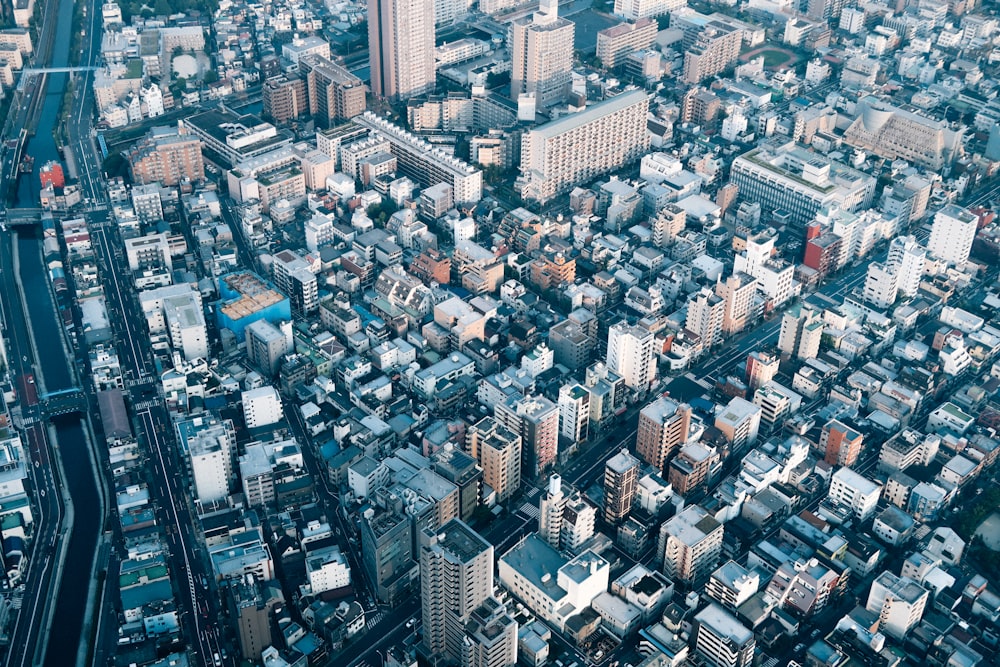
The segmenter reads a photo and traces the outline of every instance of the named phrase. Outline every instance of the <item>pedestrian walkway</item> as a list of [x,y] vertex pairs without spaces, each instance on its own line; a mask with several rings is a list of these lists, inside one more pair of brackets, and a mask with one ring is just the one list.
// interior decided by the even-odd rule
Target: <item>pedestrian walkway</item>
[[369,615],[366,621],[366,630],[370,630],[378,624],[383,619],[385,614],[382,611],[378,611],[373,614]]

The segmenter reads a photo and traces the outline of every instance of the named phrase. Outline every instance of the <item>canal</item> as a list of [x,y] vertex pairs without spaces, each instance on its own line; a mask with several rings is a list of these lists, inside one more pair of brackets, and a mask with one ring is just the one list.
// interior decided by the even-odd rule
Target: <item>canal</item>
[[[69,542],[48,636],[49,642],[44,663],[46,667],[65,667],[77,664],[78,654],[89,638],[82,635],[88,610],[96,601],[89,600],[93,559],[97,551],[97,541],[101,528],[100,499],[82,420],[77,416],[57,418],[53,423],[57,433],[56,446],[62,462],[66,488],[73,504],[73,528],[65,537]],[[69,366],[77,361],[64,355],[59,321],[48,283],[47,271],[42,261],[42,238],[40,229],[19,232],[18,254],[26,309],[31,322],[38,357],[37,366],[48,392],[74,387],[75,382]],[[61,158],[53,135],[59,121],[60,109],[69,78],[67,73],[48,74],[45,96],[35,134],[24,149],[34,158],[33,172],[19,179],[17,206],[32,207],[38,206],[39,170],[46,162]],[[59,0],[58,16],[50,66],[63,67],[69,64],[75,0]]]

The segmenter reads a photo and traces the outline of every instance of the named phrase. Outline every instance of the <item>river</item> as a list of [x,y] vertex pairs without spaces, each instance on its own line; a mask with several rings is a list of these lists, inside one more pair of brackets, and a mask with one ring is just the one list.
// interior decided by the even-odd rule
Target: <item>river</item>
[[[55,596],[55,606],[45,663],[46,667],[66,667],[76,664],[79,648],[89,639],[82,636],[88,608],[94,601],[89,600],[93,557],[97,551],[97,538],[101,528],[100,503],[93,465],[84,434],[84,425],[77,415],[54,420],[67,490],[72,500],[74,521],[59,589]],[[69,368],[77,360],[65,358],[56,313],[48,285],[47,272],[41,259],[41,229],[19,231],[19,263],[27,311],[31,323],[39,358],[37,364],[48,392],[74,387],[75,382]],[[38,206],[39,170],[47,161],[61,159],[53,137],[69,75],[65,73],[48,74],[45,96],[36,132],[24,150],[35,159],[34,173],[22,177],[18,190],[18,205],[26,207]],[[74,0],[59,0],[58,20],[50,65],[56,67],[68,66],[73,25]]]

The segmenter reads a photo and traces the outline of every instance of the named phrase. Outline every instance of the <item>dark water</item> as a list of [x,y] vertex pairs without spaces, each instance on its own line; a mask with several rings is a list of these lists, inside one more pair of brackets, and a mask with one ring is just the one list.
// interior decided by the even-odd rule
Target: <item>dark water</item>
[[[24,150],[26,154],[34,158],[34,168],[32,174],[24,174],[19,182],[17,197],[17,205],[23,207],[34,207],[38,205],[38,194],[40,187],[39,170],[49,160],[60,160],[61,156],[56,146],[53,133],[59,118],[60,107],[69,77],[69,73],[49,73],[46,79],[46,93],[35,135],[30,137]],[[73,26],[74,0],[59,0],[58,21],[49,66],[54,67],[64,67],[69,65],[69,60]]]
[[[82,626],[90,601],[88,597],[91,579],[91,563],[97,548],[97,538],[100,528],[99,496],[82,423],[78,417],[68,416],[54,420],[66,483],[74,508],[74,526],[68,537],[69,545],[63,575],[57,595],[52,627],[59,630],[50,634],[45,666],[67,667],[75,664],[78,648],[83,643]],[[27,309],[40,358],[37,365],[45,381],[45,389],[50,392],[72,387],[74,383],[69,370],[69,362],[64,354],[56,317],[41,257],[40,230],[19,233],[19,261]]]

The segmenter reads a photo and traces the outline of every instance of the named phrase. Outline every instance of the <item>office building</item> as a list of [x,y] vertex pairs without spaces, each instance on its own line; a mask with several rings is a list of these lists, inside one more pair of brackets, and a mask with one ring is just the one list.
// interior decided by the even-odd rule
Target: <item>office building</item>
[[472,455],[479,463],[483,471],[483,482],[492,489],[496,496],[497,502],[503,502],[519,489],[521,476],[521,436],[490,417],[485,417],[468,429],[466,434],[467,446]]
[[858,101],[856,109],[857,116],[843,134],[845,143],[888,159],[902,159],[934,172],[947,172],[955,158],[962,154],[964,130],[952,130],[947,120],[935,120],[900,108],[871,96],[866,96]]
[[721,342],[723,334],[723,325],[726,313],[726,300],[719,296],[707,287],[703,287],[688,300],[685,328],[699,337],[702,351],[707,351]]
[[372,92],[375,96],[392,100],[406,99],[433,92],[435,85],[434,50],[434,0],[368,0],[369,51]]
[[639,19],[662,16],[686,7],[688,0],[615,0],[614,7],[614,14],[634,22]]
[[819,448],[823,455],[826,462],[832,465],[851,467],[855,464],[862,451],[863,435],[859,432],[847,426],[838,420],[832,420],[823,426],[820,438]]
[[418,137],[370,112],[370,110],[355,118],[355,122],[374,131],[375,135],[388,141],[391,154],[397,158],[399,171],[424,187],[432,186],[442,182],[451,185],[455,203],[462,204],[477,203],[482,197],[482,171],[430,144]]
[[637,431],[636,452],[641,459],[653,466],[659,471],[664,471],[664,466],[674,454],[687,440],[689,436],[692,412],[688,404],[679,404],[665,397],[660,397],[647,405],[640,411]]
[[509,430],[521,436],[521,452],[522,456],[521,473],[529,477],[538,478],[555,464],[558,450],[559,414],[558,406],[544,396],[530,397],[518,399],[512,398],[495,406],[495,418]]
[[647,49],[652,45],[658,31],[658,23],[650,17],[644,17],[631,22],[624,22],[597,32],[597,39],[596,54],[603,67],[610,70],[622,64],[627,56],[635,52]]
[[272,614],[275,608],[283,604],[284,600],[280,586],[273,582],[266,582],[251,576],[231,579],[227,587],[230,616],[235,622],[239,643],[240,653],[246,660],[259,661],[265,648],[273,644],[272,629]]
[[462,660],[466,625],[477,608],[493,595],[493,546],[460,520],[454,519],[433,533],[428,531],[423,535],[427,542],[420,550],[420,580],[423,640],[422,647],[427,655],[458,663]]
[[963,264],[968,260],[978,227],[978,218],[968,211],[954,204],[950,204],[935,213],[930,236],[927,243],[927,249],[931,256],[949,264]]
[[660,530],[657,551],[658,558],[663,562],[663,573],[670,579],[676,582],[682,582],[689,587],[694,587],[704,582],[716,567],[722,549],[723,525],[699,505],[689,505],[663,524]]
[[141,272],[149,270],[161,270],[169,273],[172,269],[172,258],[168,233],[159,233],[125,239],[125,250],[129,268],[134,272]]
[[[272,377],[277,373],[283,357],[292,350],[290,336],[276,326],[264,320],[260,320],[247,327],[245,332],[247,357],[248,361],[268,377]],[[289,328],[292,323],[288,323]]]
[[784,210],[796,226],[803,226],[811,221],[822,207],[837,204],[841,210],[855,212],[868,207],[873,200],[876,182],[871,176],[801,147],[792,142],[763,144],[736,158],[731,165],[731,182],[737,186],[741,200],[758,202],[764,210]]
[[744,626],[738,618],[715,603],[711,603],[695,615],[694,621],[696,637],[695,644],[695,651],[714,667],[750,667],[753,663],[755,647],[755,637],[753,632]]
[[623,378],[602,362],[596,362],[587,368],[584,385],[590,394],[591,427],[598,430],[605,428],[624,405],[626,388]]
[[511,98],[516,101],[522,95],[533,95],[538,107],[545,108],[561,102],[570,91],[575,23],[558,16],[558,0],[541,0],[539,9],[530,16],[515,20],[510,26],[510,45],[512,62],[511,81]]
[[872,584],[865,607],[868,611],[879,614],[878,630],[898,640],[903,640],[910,630],[920,622],[929,598],[929,592],[916,582],[908,577],[899,577],[889,571],[885,571],[878,575]]
[[650,139],[646,127],[649,102],[647,94],[640,90],[632,90],[592,105],[583,111],[563,117],[527,131],[522,138],[520,175],[515,186],[524,199],[545,202],[581,183],[590,181],[599,176],[637,160],[648,148]]
[[498,574],[501,584],[543,622],[560,632],[565,630],[569,619],[591,605],[593,599],[608,589],[610,565],[607,560],[589,549],[570,560],[533,532],[499,558]]
[[172,349],[182,355],[185,360],[192,361],[199,359],[207,360],[209,356],[208,334],[200,297],[192,293],[167,297],[163,299],[163,314]]
[[761,408],[746,400],[737,396],[730,400],[725,409],[717,415],[714,424],[730,445],[732,452],[738,452],[754,444],[757,439],[761,417]]
[[818,355],[824,327],[821,313],[809,306],[802,304],[797,304],[788,309],[782,316],[781,327],[779,335],[778,347],[785,358],[814,359]]
[[173,187],[185,182],[199,182],[205,179],[204,165],[201,150],[202,143],[198,137],[192,135],[186,127],[180,124],[176,127],[160,126],[152,128],[143,138],[127,151],[126,155],[133,183],[141,184],[158,183],[164,186]]
[[267,385],[242,392],[241,399],[246,427],[252,429],[277,423],[283,419],[282,404],[280,396],[274,387]]
[[310,113],[306,82],[303,78],[293,75],[280,75],[267,79],[264,83],[262,89],[263,116],[276,123],[286,123],[300,118]]
[[608,334],[607,367],[622,377],[626,386],[636,391],[647,390],[656,377],[655,335],[644,327],[620,322],[611,327]]
[[399,604],[408,597],[417,577],[417,569],[412,550],[413,541],[412,522],[409,516],[404,513],[401,501],[398,508],[392,507],[381,509],[369,507],[361,511],[361,537],[362,565],[380,603],[394,606]]
[[299,69],[307,84],[309,112],[321,128],[334,128],[338,123],[353,118],[366,110],[366,89],[362,81],[343,67],[320,55],[308,55],[300,58]]
[[461,662],[462,667],[512,667],[518,662],[518,624],[508,612],[506,606],[493,597],[489,597],[472,612],[466,627],[466,634]]
[[316,312],[319,306],[318,295],[318,281],[308,262],[298,254],[290,250],[284,250],[273,255],[272,266],[273,277],[276,287],[289,297],[292,308],[294,312],[307,315]]
[[605,466],[603,486],[604,490],[604,521],[610,525],[616,526],[629,516],[636,491],[637,482],[641,466],[640,461],[629,453],[627,449],[623,449],[607,461]]
[[200,503],[207,504],[225,499],[230,491],[230,484],[233,477],[233,457],[236,445],[235,429],[231,420],[198,417],[177,424],[179,438],[188,454],[192,473],[195,497]]

